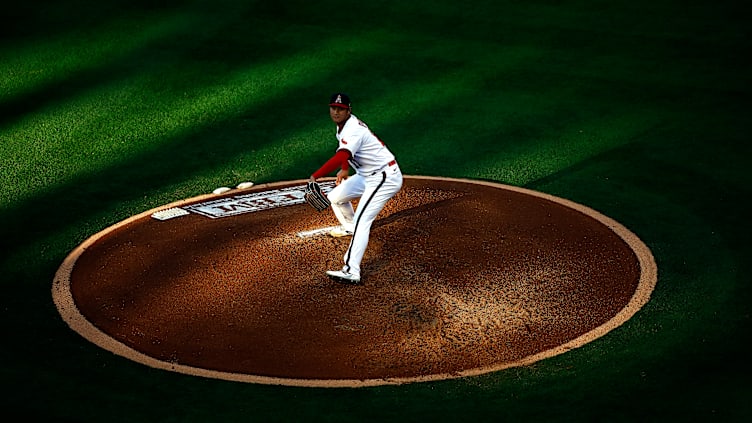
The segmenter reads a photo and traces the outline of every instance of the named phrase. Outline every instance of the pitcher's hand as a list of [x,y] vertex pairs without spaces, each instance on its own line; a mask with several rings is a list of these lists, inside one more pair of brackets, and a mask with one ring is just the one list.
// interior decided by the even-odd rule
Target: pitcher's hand
[[349,177],[349,170],[346,170],[342,169],[337,172],[336,177],[336,185],[339,185],[341,182]]

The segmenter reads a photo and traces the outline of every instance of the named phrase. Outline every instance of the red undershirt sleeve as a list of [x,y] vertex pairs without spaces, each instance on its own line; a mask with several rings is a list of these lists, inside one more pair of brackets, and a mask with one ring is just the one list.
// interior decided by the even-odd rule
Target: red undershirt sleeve
[[327,161],[319,170],[312,174],[313,177],[317,179],[323,177],[332,172],[339,167],[344,170],[349,169],[348,161],[350,157],[351,153],[346,149],[341,149],[336,152],[334,156]]

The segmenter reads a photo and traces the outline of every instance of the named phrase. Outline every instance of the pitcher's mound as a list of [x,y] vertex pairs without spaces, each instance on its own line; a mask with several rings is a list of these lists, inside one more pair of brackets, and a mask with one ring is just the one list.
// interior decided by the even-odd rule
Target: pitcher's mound
[[406,177],[402,191],[389,203],[374,224],[362,267],[363,286],[340,285],[326,277],[325,270],[339,269],[350,238],[332,238],[325,235],[298,236],[338,224],[330,211],[317,213],[298,199],[297,189],[304,181],[256,186],[249,190],[193,199],[170,205],[162,220],[152,218],[153,209],[95,235],[70,254],[57,273],[52,291],[59,312],[73,329],[103,348],[150,366],[208,377],[251,382],[314,386],[359,386],[427,380],[474,375],[529,363],[581,346],[626,321],[647,301],[657,279],[652,254],[636,236],[616,222],[588,208],[552,196],[495,183],[441,178]]

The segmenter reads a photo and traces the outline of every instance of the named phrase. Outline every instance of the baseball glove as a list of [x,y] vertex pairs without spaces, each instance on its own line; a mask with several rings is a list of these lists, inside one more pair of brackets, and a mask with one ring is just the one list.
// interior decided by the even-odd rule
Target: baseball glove
[[322,191],[318,183],[311,181],[306,184],[304,199],[307,203],[317,211],[322,211],[328,208],[331,203],[327,197]]

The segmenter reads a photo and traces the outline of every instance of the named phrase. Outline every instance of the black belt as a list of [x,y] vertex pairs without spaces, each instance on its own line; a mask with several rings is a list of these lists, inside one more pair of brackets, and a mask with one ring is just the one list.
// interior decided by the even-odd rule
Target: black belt
[[385,167],[389,167],[393,166],[397,164],[396,160],[392,160],[384,167],[378,170],[371,173],[370,176],[372,176],[383,171]]

